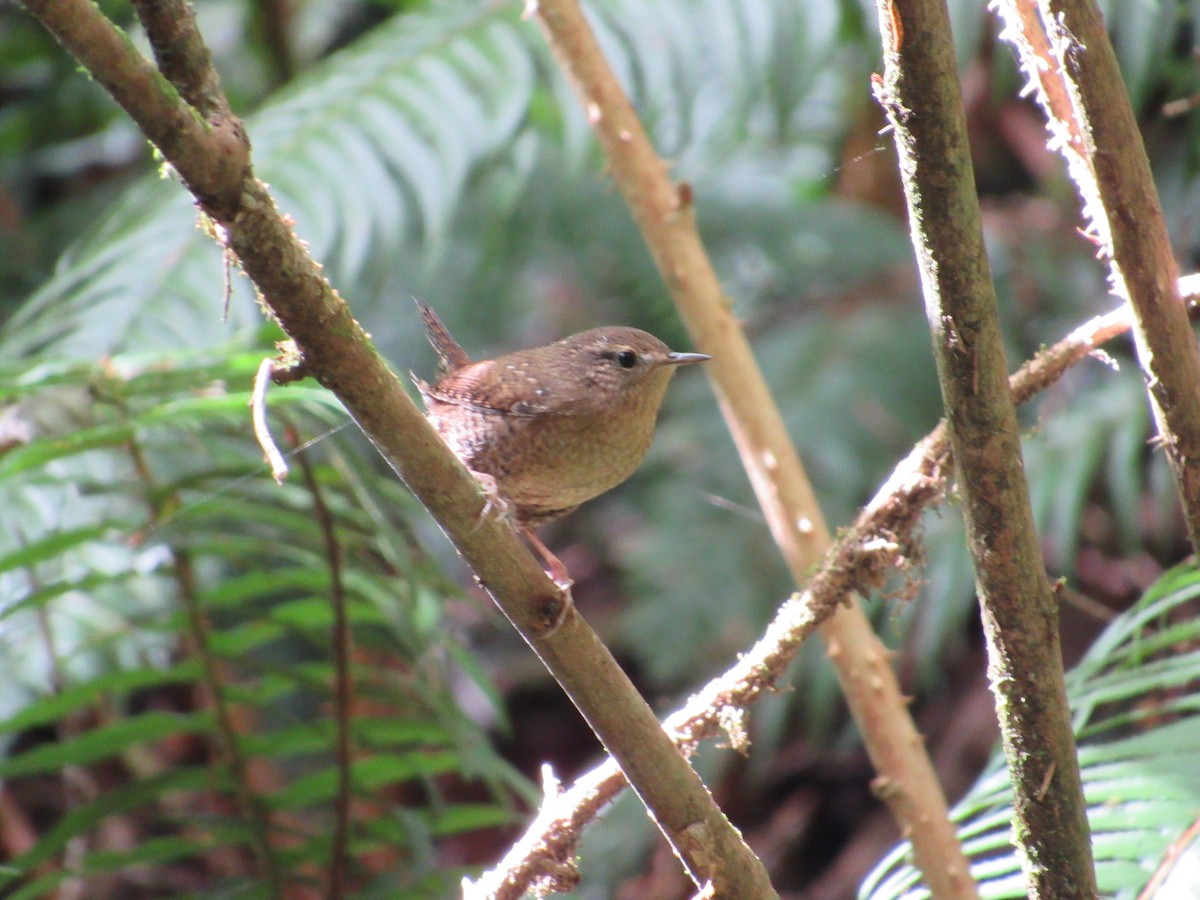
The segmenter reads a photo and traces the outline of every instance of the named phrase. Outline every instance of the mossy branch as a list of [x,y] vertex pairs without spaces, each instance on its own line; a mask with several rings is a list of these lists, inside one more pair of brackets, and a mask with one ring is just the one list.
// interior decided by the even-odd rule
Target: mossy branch
[[1063,676],[1058,626],[1058,599],[1047,578],[1034,525],[995,297],[983,236],[947,9],[944,0],[878,0],[878,11],[884,43],[884,73],[874,86],[894,133],[948,424],[969,547],[973,558],[989,658],[989,673],[1014,795],[1014,832],[1031,897],[1095,897],[1096,890],[1088,824]]

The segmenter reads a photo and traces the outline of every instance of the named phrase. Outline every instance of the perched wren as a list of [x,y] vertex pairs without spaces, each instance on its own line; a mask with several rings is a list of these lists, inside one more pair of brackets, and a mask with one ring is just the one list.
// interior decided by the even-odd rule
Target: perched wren
[[562,516],[627,479],[639,465],[651,443],[660,404],[676,366],[709,360],[705,354],[673,352],[653,335],[631,327],[605,327],[579,333],[548,345],[510,353],[491,360],[473,362],[429,306],[417,301],[427,335],[440,360],[439,378],[433,386],[413,377],[426,403],[427,417],[460,460],[479,479],[499,507],[507,509],[518,528],[547,562],[550,576],[565,588],[571,583],[565,567],[536,536],[535,527]]

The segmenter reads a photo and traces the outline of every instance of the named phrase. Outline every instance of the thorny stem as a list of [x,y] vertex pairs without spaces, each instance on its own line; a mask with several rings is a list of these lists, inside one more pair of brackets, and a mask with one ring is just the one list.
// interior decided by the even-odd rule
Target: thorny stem
[[1099,257],[1108,263],[1114,293],[1129,300],[1135,317],[1134,338],[1156,423],[1177,484],[1194,552],[1200,552],[1200,372],[1200,349],[1178,291],[1177,266],[1146,152],[1101,15],[1092,0],[994,0],[1005,26],[1000,36],[1012,44],[1037,99],[1046,113],[1051,147],[1061,153],[1082,200],[1082,212]]

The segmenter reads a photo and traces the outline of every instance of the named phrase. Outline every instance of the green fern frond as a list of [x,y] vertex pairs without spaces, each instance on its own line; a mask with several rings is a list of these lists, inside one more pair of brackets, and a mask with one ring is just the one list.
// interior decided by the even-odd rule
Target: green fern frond
[[[330,567],[309,491],[294,480],[278,487],[267,475],[247,428],[247,397],[258,358],[221,349],[160,359],[116,357],[99,366],[46,366],[5,374],[0,393],[12,398],[8,422],[14,440],[0,459],[0,502],[8,512],[0,532],[0,739],[8,746],[0,770],[9,791],[50,779],[94,786],[56,812],[34,846],[7,862],[0,884],[22,896],[45,896],[69,878],[120,877],[125,868],[193,859],[224,847],[241,854],[256,846],[256,827],[232,797],[258,793],[267,839],[306,846],[305,864],[328,865],[331,804],[339,789],[334,750]],[[388,477],[369,507],[358,502],[361,485],[342,473],[369,470],[365,447],[347,444],[332,455],[330,442],[318,454],[339,464],[309,460],[348,564],[343,574],[347,619],[363,661],[352,660],[351,677],[364,710],[351,722],[351,791],[373,803],[355,824],[353,846],[379,845],[369,823],[404,810],[432,835],[507,821],[525,782],[495,756],[454,700],[448,658],[463,655],[443,626],[438,592],[426,585],[431,572],[404,531],[415,503]],[[322,433],[345,416],[322,390],[296,385],[271,392],[269,418],[304,433]],[[277,773],[270,791],[250,787],[222,751],[231,735],[206,696],[218,690],[246,728],[233,737],[242,758]],[[155,838],[123,851],[98,841],[108,817],[130,817]],[[445,777],[481,782],[484,793],[462,809],[435,784]],[[184,740],[206,749],[207,764],[184,764],[163,750]],[[68,845],[88,848],[65,867],[39,873],[39,867],[59,860]],[[390,848],[396,854],[421,852],[408,836]],[[202,635],[194,627],[197,609],[213,626]]]

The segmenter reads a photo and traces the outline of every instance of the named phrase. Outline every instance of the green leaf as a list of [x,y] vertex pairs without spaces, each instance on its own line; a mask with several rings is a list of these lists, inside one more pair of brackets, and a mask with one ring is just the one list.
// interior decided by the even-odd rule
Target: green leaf
[[61,556],[66,551],[89,543],[104,535],[108,529],[102,524],[63,531],[32,542],[18,550],[6,554],[0,558],[0,573],[18,569],[25,569]]
[[172,713],[160,711],[148,711],[51,744],[42,744],[0,763],[0,778],[16,778],[42,772],[53,772],[72,765],[81,766],[107,759],[120,754],[132,745],[188,733],[203,733],[211,730],[215,722],[210,712]]
[[12,717],[0,722],[0,735],[10,735],[51,723],[97,703],[103,698],[122,697],[130,693],[167,685],[192,683],[199,677],[200,668],[197,660],[188,660],[166,669],[138,669],[109,672],[81,684],[41,698]]

